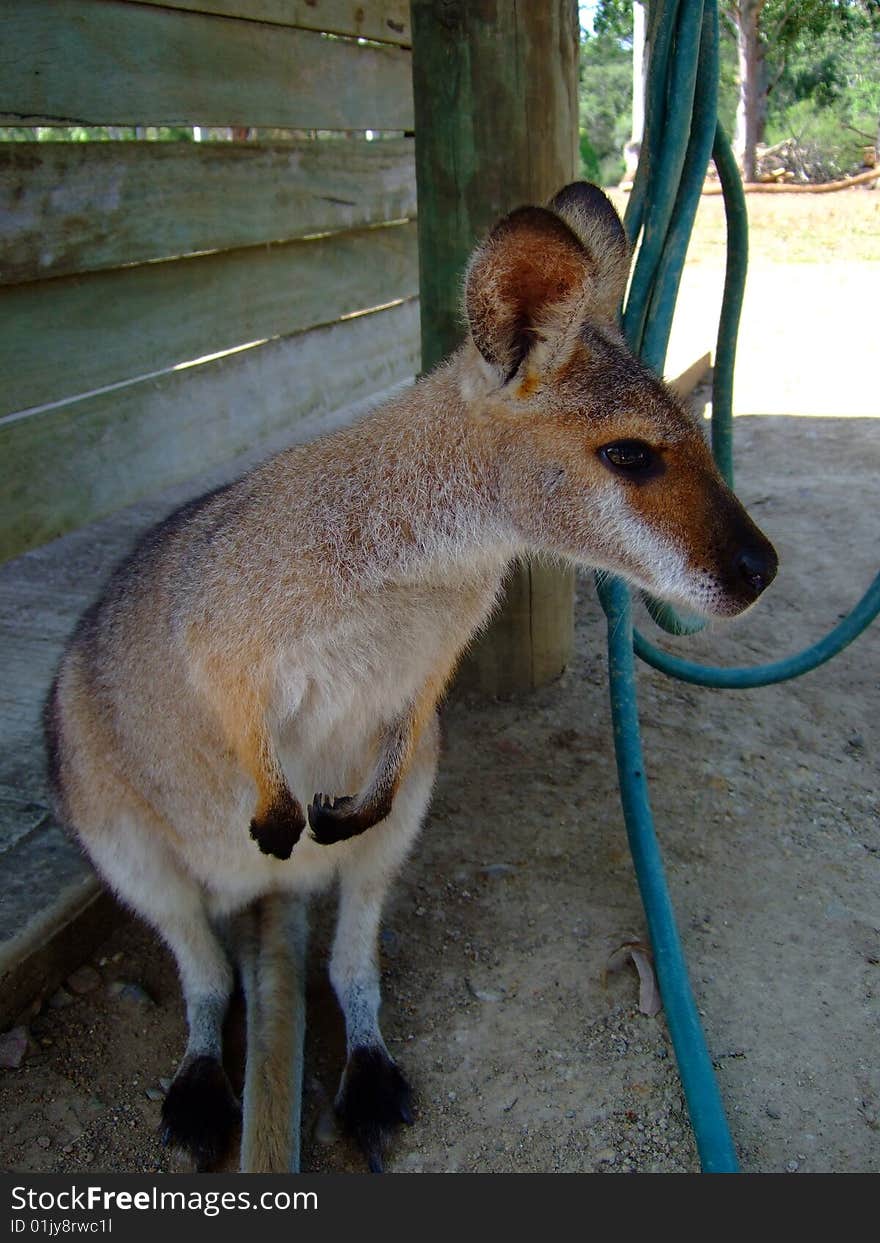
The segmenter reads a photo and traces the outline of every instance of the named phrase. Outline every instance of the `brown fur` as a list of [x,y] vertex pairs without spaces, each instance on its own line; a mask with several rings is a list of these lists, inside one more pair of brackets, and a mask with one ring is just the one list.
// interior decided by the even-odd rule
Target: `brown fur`
[[[377,1163],[384,1119],[408,1116],[407,1088],[380,1041],[375,937],[383,894],[415,837],[428,800],[437,755],[436,705],[465,645],[487,620],[512,559],[533,551],[623,573],[638,585],[707,613],[732,614],[750,605],[775,573],[775,553],[718,476],[697,423],[665,386],[627,351],[615,315],[626,280],[629,250],[615,211],[596,187],[576,185],[561,190],[548,208],[526,207],[504,219],[474,254],[465,295],[471,337],[448,362],[358,425],[275,456],[247,476],[186,506],[145,537],[80,624],[65,654],[46,711],[51,774],[61,810],[111,885],[160,930],[179,960],[191,1033],[168,1130],[187,1133],[187,1109],[217,1078],[218,1024],[232,978],[213,928],[214,922],[284,895],[303,896],[339,877],[342,902],[330,976],[345,1011],[352,1075],[339,1105]],[[651,469],[636,473],[611,465],[607,450],[622,440],[643,444]],[[245,1148],[280,1159],[277,1141],[263,1135]],[[274,1069],[250,1080],[261,1099],[272,1092]],[[287,1034],[255,984],[268,1029]],[[245,1133],[256,1132],[245,1101]]]

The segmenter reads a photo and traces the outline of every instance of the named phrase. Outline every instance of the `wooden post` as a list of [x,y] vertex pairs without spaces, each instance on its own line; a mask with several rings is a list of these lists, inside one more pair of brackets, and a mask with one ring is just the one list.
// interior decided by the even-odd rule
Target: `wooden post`
[[[428,370],[461,343],[464,331],[461,313],[462,274],[472,248],[500,216],[520,205],[543,203],[578,174],[578,21],[577,0],[545,0],[531,4],[500,4],[495,0],[412,0],[413,72],[415,102],[423,369]],[[490,696],[532,689],[559,675],[570,657],[573,639],[573,574],[569,571],[534,562],[513,571],[502,612],[465,661],[461,676],[463,683]]]

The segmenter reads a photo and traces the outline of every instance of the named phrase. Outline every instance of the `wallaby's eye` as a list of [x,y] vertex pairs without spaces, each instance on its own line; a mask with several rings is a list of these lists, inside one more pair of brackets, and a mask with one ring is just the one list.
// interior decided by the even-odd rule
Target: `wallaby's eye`
[[632,439],[614,442],[601,448],[598,454],[604,463],[617,473],[635,478],[648,476],[657,473],[660,467],[660,459],[648,444],[639,440]]

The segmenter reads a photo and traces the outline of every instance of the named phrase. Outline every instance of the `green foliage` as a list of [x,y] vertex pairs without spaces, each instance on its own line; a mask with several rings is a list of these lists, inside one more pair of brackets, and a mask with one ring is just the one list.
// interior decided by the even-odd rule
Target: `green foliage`
[[862,160],[862,148],[876,137],[880,112],[880,7],[853,2],[818,5],[818,0],[803,6],[805,18],[777,49],[767,49],[770,66],[766,141],[771,144],[794,136],[829,177],[856,171]]
[[633,26],[632,4],[631,0],[599,0],[594,14],[593,27],[595,34],[601,36],[608,36],[625,41],[632,40]]
[[582,178],[595,183],[600,182],[601,177],[599,160],[586,132],[581,129],[579,137],[579,148],[581,164],[580,174]]
[[853,132],[842,129],[837,113],[831,108],[817,109],[810,100],[805,99],[792,104],[785,112],[768,124],[766,135],[768,144],[772,146],[791,138],[795,140],[807,175],[812,180],[835,180],[858,169],[862,159],[862,149],[866,142]]
[[[768,0],[762,9],[760,30],[766,90],[766,141],[771,144],[792,136],[809,149],[814,163],[836,175],[859,167],[863,146],[876,134],[880,115],[880,2],[876,0]],[[629,0],[600,0],[593,15],[593,33],[585,33],[581,50],[580,113],[582,174],[607,184],[618,181],[623,170],[622,149],[630,134],[632,90],[631,74],[632,5]],[[719,117],[729,132],[733,132],[738,96],[736,38],[730,20],[721,23]],[[721,0],[722,14],[731,15],[735,0]]]
[[738,81],[737,53],[735,40],[722,25],[719,49],[719,78],[718,117],[729,136],[734,133],[739,90]]
[[631,26],[629,41],[611,33],[598,33],[584,39],[581,46],[580,83],[580,117],[582,170],[585,177],[605,185],[618,183],[624,170],[622,151],[631,131],[632,83]]
[[24,142],[28,141],[51,142],[87,142],[121,140],[131,141],[141,138],[158,141],[193,141],[192,127],[148,127],[118,126],[114,127],[60,126],[17,126],[13,127],[0,127],[0,142]]
[[771,90],[772,105],[780,113],[798,101],[810,100],[820,107],[834,109],[844,120],[855,113],[880,113],[880,20],[872,20],[864,13],[848,12],[824,29],[821,39],[802,36],[789,44],[785,61]]

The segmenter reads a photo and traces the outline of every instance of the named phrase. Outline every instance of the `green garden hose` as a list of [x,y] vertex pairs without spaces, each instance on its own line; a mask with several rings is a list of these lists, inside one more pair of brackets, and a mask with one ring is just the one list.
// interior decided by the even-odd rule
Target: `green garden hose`
[[880,572],[849,614],[822,639],[815,644],[791,656],[761,666],[734,668],[706,666],[680,659],[654,647],[638,632],[634,632],[634,650],[642,660],[661,671],[688,683],[721,689],[747,689],[771,685],[795,678],[820,666],[838,654],[865,630],[880,612]]
[[624,582],[609,576],[600,582],[599,593],[608,621],[609,681],[618,779],[628,838],[645,913],[659,987],[703,1171],[709,1173],[737,1172],[737,1160],[686,968],[653,823],[639,731],[630,594]]
[[[625,220],[631,242],[642,239],[622,321],[632,348],[658,371],[662,370],[684,259],[711,150],[723,189],[727,227],[727,262],[713,381],[712,449],[721,472],[732,486],[732,388],[736,341],[747,265],[747,213],[740,177],[728,141],[717,122],[718,62],[718,13],[716,0],[656,0],[651,4],[649,37],[651,56],[647,87],[646,134]],[[760,687],[801,675],[834,656],[861,633],[880,612],[880,574],[857,605],[823,640],[793,656],[753,669],[723,669],[684,661],[657,649],[632,628],[630,591],[620,579],[597,575],[600,599],[608,621],[609,683],[620,792],[630,846],[654,952],[659,985],[703,1171],[736,1172],[737,1159],[689,982],[652,820],[640,740],[633,653],[665,673],[699,685],[734,688]],[[704,623],[682,618],[662,601],[646,600],[652,618],[666,631],[678,635],[695,633]]]

